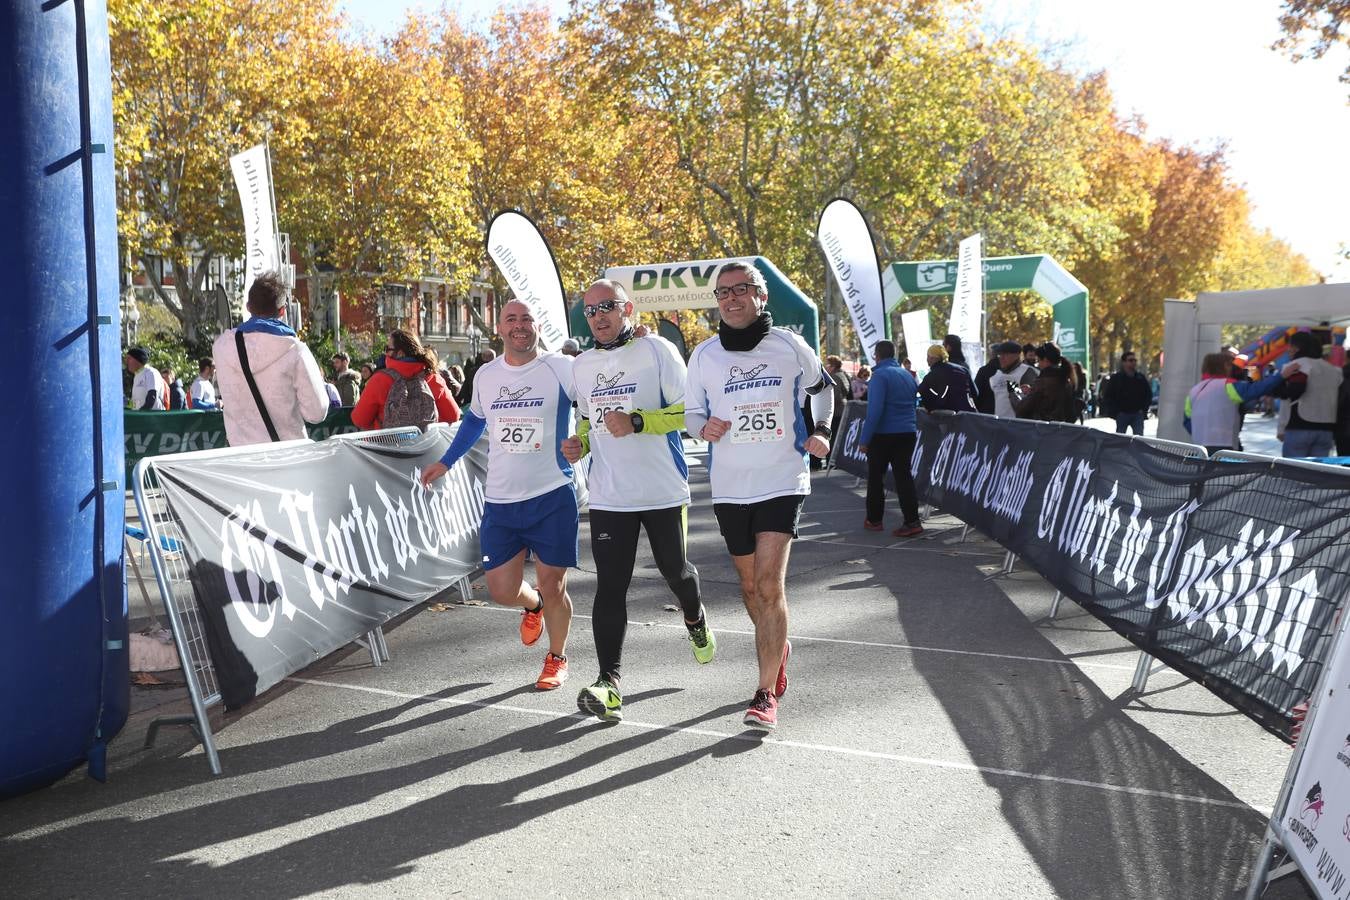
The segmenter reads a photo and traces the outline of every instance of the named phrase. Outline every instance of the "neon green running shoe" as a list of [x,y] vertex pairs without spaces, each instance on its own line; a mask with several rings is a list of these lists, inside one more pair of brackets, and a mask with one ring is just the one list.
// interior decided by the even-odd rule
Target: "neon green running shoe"
[[715,655],[716,643],[714,632],[707,625],[705,616],[703,622],[696,626],[688,627],[688,635],[691,643],[694,656],[698,663],[706,664],[712,661]]
[[618,687],[602,677],[598,679],[594,684],[583,689],[578,695],[577,702],[580,711],[604,721],[616,722],[622,720],[622,698]]

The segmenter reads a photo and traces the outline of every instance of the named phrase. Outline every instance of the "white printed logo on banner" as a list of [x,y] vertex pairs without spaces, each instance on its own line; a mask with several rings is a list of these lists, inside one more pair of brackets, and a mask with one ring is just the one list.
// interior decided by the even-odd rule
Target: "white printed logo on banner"
[[916,279],[918,290],[929,291],[935,291],[953,286],[955,279],[955,267],[950,266],[946,263],[925,263],[917,265],[916,274]]

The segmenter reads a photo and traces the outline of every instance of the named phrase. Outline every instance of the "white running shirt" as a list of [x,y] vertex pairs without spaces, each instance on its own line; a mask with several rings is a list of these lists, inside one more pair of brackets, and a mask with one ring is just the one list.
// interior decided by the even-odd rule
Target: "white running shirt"
[[798,334],[775,326],[752,351],[727,351],[715,335],[697,346],[689,359],[686,398],[686,427],[696,437],[710,416],[732,422],[731,428],[719,441],[709,444],[708,467],[714,503],[749,504],[780,496],[810,494],[810,472],[804,445],[808,437],[800,400],[806,388],[816,386],[825,377],[817,355]]
[[190,390],[190,399],[194,401],[201,401],[212,404],[216,404],[216,392],[213,383],[199,375],[192,383]]
[[485,496],[490,503],[511,503],[531,499],[572,482],[572,469],[560,452],[561,441],[571,434],[571,405],[573,398],[572,358],[549,352],[520,367],[509,366],[502,356],[480,367],[474,375],[470,412],[486,422],[489,451]]
[[684,400],[686,368],[675,346],[660,336],[651,335],[630,341],[616,350],[590,349],[574,359],[573,369],[578,411],[590,420],[589,441],[591,465],[587,478],[590,508],[614,511],[636,511],[666,508],[688,504],[690,497],[680,431],[663,434],[641,432],[615,439],[604,426],[603,411],[656,411]]

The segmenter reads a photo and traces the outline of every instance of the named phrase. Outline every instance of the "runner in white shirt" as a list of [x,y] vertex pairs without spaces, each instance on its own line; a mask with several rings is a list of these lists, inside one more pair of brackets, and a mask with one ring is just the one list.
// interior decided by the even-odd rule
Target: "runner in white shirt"
[[584,310],[597,345],[576,358],[573,367],[579,418],[577,434],[563,444],[564,455],[575,463],[588,451],[592,459],[588,477],[592,555],[596,566],[597,580],[592,622],[599,665],[599,679],[578,694],[579,709],[610,722],[621,719],[620,665],[627,620],[626,596],[632,579],[640,530],[645,529],[657,566],[680,603],[695,658],[700,664],[712,661],[716,645],[702,607],[697,569],[687,559],[687,506],[690,498],[681,435],[684,424],[685,365],[674,345],[657,336],[634,337],[633,308],[621,284],[600,279],[583,294]]
[[[535,688],[552,691],[567,680],[566,644],[573,608],[566,587],[567,568],[577,565],[579,513],[570,463],[562,456],[561,443],[571,432],[571,406],[573,398],[572,359],[558,354],[537,352],[538,332],[528,306],[514,299],[502,307],[498,328],[505,355],[479,368],[474,377],[471,401],[442,460],[425,468],[420,479],[428,488],[466,453],[487,430],[489,434],[488,466],[481,539],[488,590],[493,602],[523,609],[520,631],[522,642],[528,646],[537,642],[547,623],[550,647]],[[537,591],[523,581],[526,550],[534,554]]]
[[787,639],[786,567],[804,496],[811,491],[807,454],[825,459],[829,452],[830,428],[820,423],[811,436],[807,434],[798,399],[802,390],[809,394],[813,419],[818,423],[831,422],[834,396],[831,379],[803,338],[787,330],[774,328],[767,310],[768,294],[763,275],[751,265],[732,261],[721,268],[714,290],[722,320],[718,336],[701,343],[690,356],[685,404],[686,429],[710,442],[708,464],[715,513],[740,580],[743,599],[755,627],[760,683],[744,720],[749,726],[768,729],[776,726],[777,701],[788,689],[787,665],[791,647]]
[[199,360],[199,375],[192,383],[189,391],[190,409],[214,410],[220,408],[214,385],[211,380],[214,375],[215,369],[212,358],[205,357]]

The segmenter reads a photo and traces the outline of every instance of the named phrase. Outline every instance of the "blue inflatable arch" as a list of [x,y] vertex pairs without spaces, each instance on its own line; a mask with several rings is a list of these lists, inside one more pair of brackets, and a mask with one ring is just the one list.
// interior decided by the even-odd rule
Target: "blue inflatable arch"
[[124,489],[113,136],[106,8],[102,0],[51,2],[0,0],[0,118],[7,130],[0,147],[0,267],[7,279],[0,341],[9,376],[0,396],[0,417],[8,432],[3,449],[5,488],[0,495],[0,520],[6,525],[0,560],[6,592],[0,642],[0,798],[51,783],[87,759],[92,776],[103,778],[106,742],[124,725],[129,703],[126,612],[121,580]]

